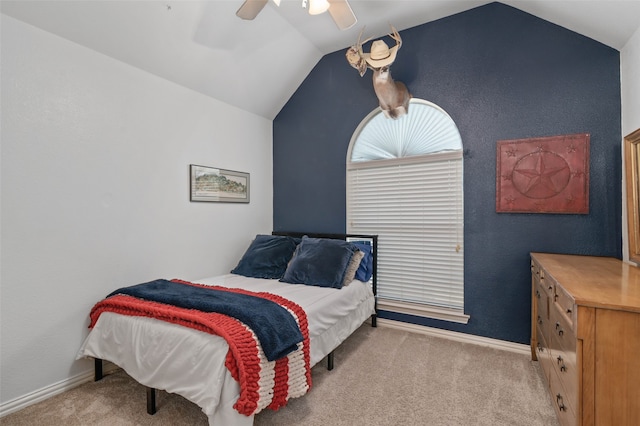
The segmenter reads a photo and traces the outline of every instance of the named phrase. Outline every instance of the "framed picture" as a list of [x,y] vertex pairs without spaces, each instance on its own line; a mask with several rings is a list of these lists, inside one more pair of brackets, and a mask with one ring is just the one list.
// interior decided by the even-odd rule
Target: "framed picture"
[[227,170],[204,166],[194,165],[190,165],[190,201],[219,202],[250,203],[250,177],[249,173]]
[[497,141],[496,182],[496,211],[500,213],[544,213],[567,214],[589,214],[589,134],[573,134],[557,136]]

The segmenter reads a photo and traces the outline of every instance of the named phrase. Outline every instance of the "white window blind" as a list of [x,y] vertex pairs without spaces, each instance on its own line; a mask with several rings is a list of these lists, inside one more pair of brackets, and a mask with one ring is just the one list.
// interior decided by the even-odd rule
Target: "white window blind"
[[377,163],[375,167],[358,167],[348,171],[348,181],[347,220],[349,233],[379,234],[378,257],[378,294],[380,298],[426,304],[463,310],[463,286],[462,213],[462,158],[434,159],[420,163],[382,165]]
[[[378,285],[378,298],[442,308],[463,313],[464,305],[463,201],[463,166],[461,143],[445,151],[417,155],[401,158],[347,161],[347,229],[349,233],[379,234],[377,279]],[[357,135],[353,136],[352,145],[357,144]],[[357,151],[355,146],[350,146],[350,152]],[[367,143],[371,145],[371,138],[367,136]],[[444,112],[446,119],[451,120]]]

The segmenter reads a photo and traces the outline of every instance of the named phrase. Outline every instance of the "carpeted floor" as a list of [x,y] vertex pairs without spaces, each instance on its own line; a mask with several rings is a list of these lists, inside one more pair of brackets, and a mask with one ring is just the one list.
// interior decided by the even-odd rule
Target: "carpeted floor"
[[[275,412],[266,410],[258,414],[254,422],[256,426],[397,425],[457,426],[461,425],[514,426],[558,426],[552,403],[539,374],[539,366],[525,355],[382,327],[374,328],[364,325],[336,350],[334,371],[327,371],[325,360],[313,368],[313,388],[305,397],[291,400],[287,406]],[[158,412],[153,416],[146,414],[146,393],[143,387],[119,370],[100,381],[88,383],[0,419],[2,426],[65,425],[109,425],[207,425],[207,419],[197,406],[177,395],[158,392],[157,402]]]

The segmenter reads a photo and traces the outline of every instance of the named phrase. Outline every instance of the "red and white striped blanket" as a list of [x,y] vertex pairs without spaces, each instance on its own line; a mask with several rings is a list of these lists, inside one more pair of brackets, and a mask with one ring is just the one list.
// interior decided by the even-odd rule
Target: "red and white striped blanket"
[[280,296],[264,292],[258,293],[245,290],[195,284],[179,280],[172,280],[180,283],[249,295],[264,298],[280,304],[292,314],[298,324],[304,338],[295,351],[275,361],[268,361],[255,334],[248,326],[234,318],[217,313],[187,309],[119,294],[107,298],[97,303],[91,311],[89,328],[93,328],[102,312],[112,312],[126,315],[150,317],[177,324],[223,337],[229,345],[225,365],[240,386],[240,395],[234,407],[240,413],[248,416],[256,414],[265,408],[276,410],[285,405],[289,399],[301,396],[307,393],[311,387],[309,334],[306,313],[299,305]]

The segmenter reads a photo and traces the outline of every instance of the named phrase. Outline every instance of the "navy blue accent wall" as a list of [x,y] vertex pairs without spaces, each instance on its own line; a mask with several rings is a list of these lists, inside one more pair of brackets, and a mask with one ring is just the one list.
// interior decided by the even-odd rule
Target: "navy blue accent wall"
[[[526,344],[530,338],[530,281],[529,252],[534,251],[622,257],[621,212],[621,131],[619,51],[503,4],[492,3],[475,9],[400,32],[404,42],[391,71],[395,79],[405,82],[414,96],[434,102],[448,112],[459,128],[464,146],[465,260],[465,311],[471,318],[467,325],[384,312],[379,313],[383,317]],[[324,56],[274,120],[274,230],[340,233],[345,232],[345,171],[346,155],[351,136],[362,119],[377,106],[369,72],[362,78],[346,61],[343,50]],[[496,141],[500,140],[559,135],[575,133],[590,133],[590,213],[585,215],[533,214],[498,214],[495,210]]]

